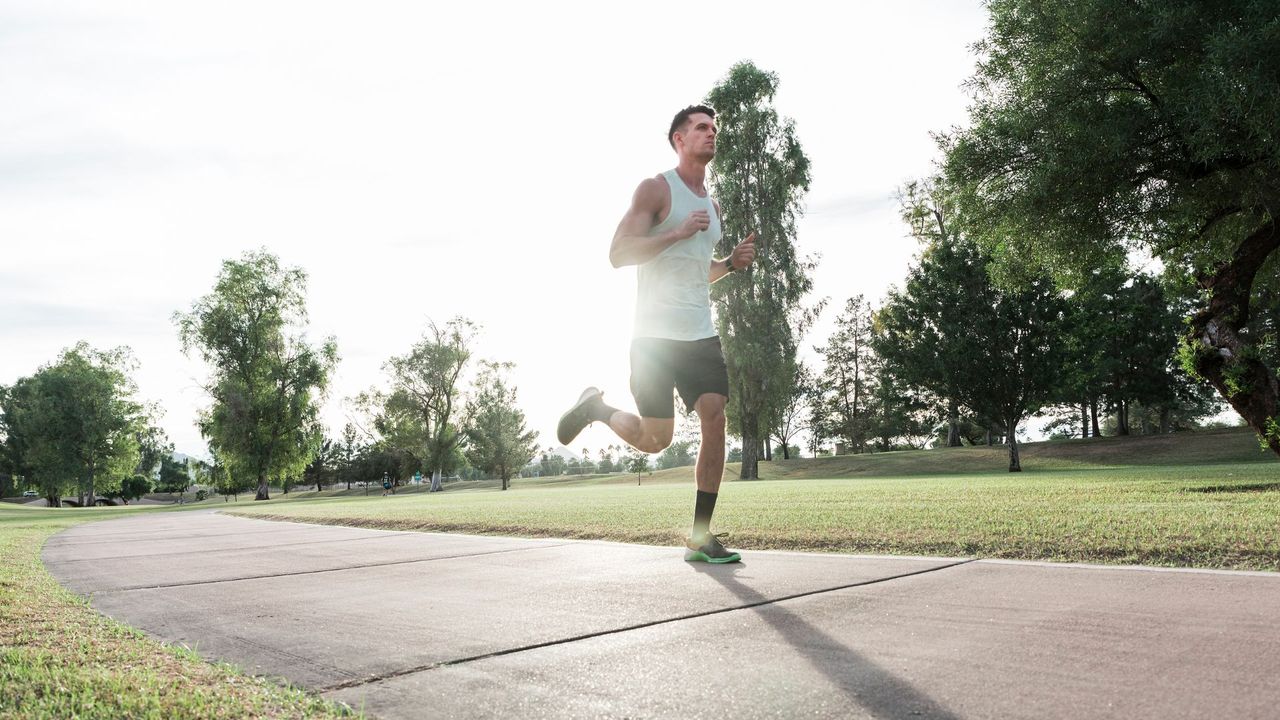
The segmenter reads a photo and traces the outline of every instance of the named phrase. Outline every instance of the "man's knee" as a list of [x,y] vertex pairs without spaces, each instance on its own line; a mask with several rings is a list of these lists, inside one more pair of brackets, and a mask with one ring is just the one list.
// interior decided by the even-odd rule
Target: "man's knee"
[[672,434],[659,434],[657,435],[652,435],[642,439],[640,443],[637,445],[637,449],[643,452],[652,454],[660,452],[664,450],[671,444],[672,438]]
[[651,454],[660,452],[670,445],[674,434],[674,419],[668,420],[664,419],[658,420],[644,419],[642,423],[642,432],[638,442],[633,444],[637,450]]
[[725,408],[726,404],[726,397],[715,394],[706,394],[699,398],[696,408],[700,419],[703,434],[713,434],[718,433],[723,434],[726,424]]

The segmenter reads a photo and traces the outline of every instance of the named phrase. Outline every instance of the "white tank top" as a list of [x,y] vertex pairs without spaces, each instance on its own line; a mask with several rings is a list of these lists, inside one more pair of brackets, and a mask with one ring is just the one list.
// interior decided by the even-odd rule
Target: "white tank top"
[[649,337],[688,341],[712,337],[717,334],[712,318],[709,290],[709,270],[714,249],[721,237],[720,221],[711,196],[700,197],[688,188],[674,169],[663,173],[670,192],[670,212],[648,235],[653,236],[678,227],[693,210],[705,210],[710,216],[709,228],[670,246],[660,254],[637,267],[637,299],[633,337]]

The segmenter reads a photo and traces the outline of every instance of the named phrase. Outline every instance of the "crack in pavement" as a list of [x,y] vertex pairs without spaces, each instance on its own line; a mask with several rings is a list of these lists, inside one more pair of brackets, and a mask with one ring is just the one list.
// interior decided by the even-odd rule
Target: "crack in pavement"
[[457,665],[610,635],[730,612],[738,611],[824,593],[887,582],[893,580],[934,572],[977,562],[980,558],[975,557],[943,565],[870,580],[865,580],[827,588],[817,589],[740,605],[699,612],[622,627],[521,646],[458,659],[431,663],[388,673],[343,682],[316,689],[320,693],[328,693],[375,683],[429,670]]
[[357,570],[361,569],[474,557],[504,553],[523,552],[573,544],[574,543],[557,543],[532,547],[510,548],[491,551],[466,553],[436,557],[391,561],[344,567],[281,573],[277,573],[211,580],[195,581],[156,585],[144,585],[93,591],[89,593],[90,597],[117,593],[226,583],[260,579],[265,579]]

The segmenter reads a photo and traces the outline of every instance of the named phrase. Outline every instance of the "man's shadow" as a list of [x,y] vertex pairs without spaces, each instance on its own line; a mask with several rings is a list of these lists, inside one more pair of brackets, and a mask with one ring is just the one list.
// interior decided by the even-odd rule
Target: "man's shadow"
[[844,693],[850,703],[862,708],[877,718],[936,718],[944,720],[959,720],[957,716],[911,685],[786,608],[741,582],[737,576],[747,570],[746,563],[739,562],[727,565],[711,565],[704,563],[688,563],[694,570],[712,578],[728,589],[776,631],[817,670]]

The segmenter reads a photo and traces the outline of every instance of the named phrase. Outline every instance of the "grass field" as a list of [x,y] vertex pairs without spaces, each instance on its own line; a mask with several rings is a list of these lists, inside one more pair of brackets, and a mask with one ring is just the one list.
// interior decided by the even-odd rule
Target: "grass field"
[[345,717],[341,708],[304,693],[244,675],[229,666],[206,663],[190,650],[164,645],[94,612],[85,601],[63,589],[45,570],[39,554],[47,537],[74,524],[139,512],[131,508],[85,509],[42,509],[0,505],[0,678],[0,718],[100,718],[104,720],[123,718],[318,718]]
[[[1250,433],[1232,430],[1149,438],[1043,443],[1026,446],[1023,474],[1004,473],[1004,448],[970,448],[761,463],[762,480],[724,484],[713,530],[731,532],[728,544],[740,549],[781,549],[897,554],[963,556],[1267,570],[1280,570],[1280,462],[1261,452]],[[517,480],[508,492],[496,492],[492,483],[457,483],[443,493],[404,492],[394,497],[304,493],[282,502],[239,503],[228,511],[249,516],[396,529],[601,539],[673,545],[681,544],[692,514],[692,470],[683,467],[643,477],[638,487],[635,475]]]

